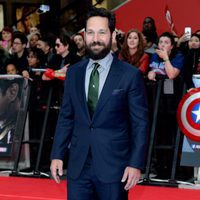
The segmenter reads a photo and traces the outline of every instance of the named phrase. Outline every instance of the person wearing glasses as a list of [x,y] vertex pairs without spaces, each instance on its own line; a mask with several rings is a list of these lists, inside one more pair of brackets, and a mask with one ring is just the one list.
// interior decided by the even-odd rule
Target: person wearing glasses
[[77,55],[76,54],[72,48],[72,42],[69,36],[61,32],[56,39],[55,45],[55,49],[58,56],[58,63],[56,67],[57,69],[61,69],[66,66],[75,64],[76,63],[81,60],[81,57]]
[[16,66],[19,73],[21,75],[26,78],[29,78],[30,76],[28,70],[28,63],[27,58],[28,54],[27,52],[27,48],[26,48],[28,40],[25,34],[21,32],[17,31],[19,32],[14,33],[13,41],[12,45],[12,49],[13,61]]
[[[72,42],[69,36],[61,32],[57,37],[55,43],[55,47],[56,53],[55,57],[54,55],[51,61],[51,66],[48,67],[53,70],[54,70],[59,73],[64,75],[64,77],[68,68],[68,67],[76,63],[81,60],[81,57],[77,55],[73,48],[72,47]],[[42,80],[50,80],[52,79],[45,75],[45,73],[44,73],[42,78],[44,79]]]

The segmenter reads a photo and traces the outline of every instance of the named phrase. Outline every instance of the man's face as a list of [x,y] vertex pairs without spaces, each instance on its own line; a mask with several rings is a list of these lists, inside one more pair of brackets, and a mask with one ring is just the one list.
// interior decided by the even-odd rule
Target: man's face
[[88,19],[86,26],[86,30],[85,37],[86,47],[89,57],[95,60],[98,60],[103,58],[109,53],[111,49],[112,39],[110,30],[108,24],[108,19],[104,17],[95,16],[97,17],[92,17]]
[[85,43],[82,36],[78,35],[77,34],[74,38],[74,41],[77,46],[78,49],[80,50],[84,49],[85,45]]
[[147,31],[152,30],[153,26],[153,23],[151,19],[149,18],[145,18],[144,22],[143,23],[143,30]]
[[22,44],[21,40],[19,38],[15,38],[12,45],[12,49],[13,53],[18,53],[16,54],[23,52],[25,47],[27,46],[24,44]]
[[38,40],[36,46],[37,48],[42,50],[44,53],[45,43],[45,42],[41,40]]
[[65,45],[61,42],[59,38],[57,38],[55,44],[55,49],[57,54],[62,56],[66,55],[66,52],[68,52],[69,46],[70,45]]
[[42,50],[44,53],[45,54],[47,54],[49,52],[50,48],[47,44],[47,43],[41,40],[38,40],[36,44],[36,46],[37,48]]

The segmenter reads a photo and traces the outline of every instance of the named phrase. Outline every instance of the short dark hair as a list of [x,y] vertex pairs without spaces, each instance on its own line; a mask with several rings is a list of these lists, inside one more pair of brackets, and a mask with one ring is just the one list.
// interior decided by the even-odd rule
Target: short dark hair
[[163,33],[159,36],[158,43],[161,37],[166,37],[170,39],[171,43],[172,46],[173,44],[173,47],[169,56],[169,58],[170,60],[174,58],[176,56],[177,52],[178,52],[176,48],[176,44],[173,34],[169,32],[165,32]]
[[43,41],[45,44],[51,48],[54,48],[55,44],[55,39],[53,37],[49,36],[42,36],[39,40]]
[[173,34],[169,32],[165,32],[163,33],[159,36],[159,40],[161,37],[168,37],[170,40],[172,45],[175,45],[175,40]]
[[99,16],[100,17],[104,17],[108,19],[109,28],[111,33],[113,33],[115,30],[116,21],[115,14],[112,12],[104,8],[100,8],[92,7],[89,11],[86,17],[85,28],[86,30],[86,27],[88,19],[92,18],[90,17],[95,17]]
[[28,50],[28,56],[31,52],[39,61],[39,65],[43,65],[44,63],[44,53],[41,49],[34,47],[30,48]]
[[27,44],[28,42],[28,40],[26,36],[23,32],[17,31],[18,32],[14,32],[13,41],[17,38],[21,41],[22,44]]
[[65,33],[62,31],[58,34],[57,38],[60,39],[60,42],[65,45],[69,45],[70,47],[71,43],[71,40],[69,36]]

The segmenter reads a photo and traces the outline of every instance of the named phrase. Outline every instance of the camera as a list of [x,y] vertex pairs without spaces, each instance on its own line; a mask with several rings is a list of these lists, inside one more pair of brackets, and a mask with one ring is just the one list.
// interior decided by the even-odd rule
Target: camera
[[123,44],[124,40],[125,39],[124,34],[120,33],[117,32],[116,37],[116,41],[122,44]]

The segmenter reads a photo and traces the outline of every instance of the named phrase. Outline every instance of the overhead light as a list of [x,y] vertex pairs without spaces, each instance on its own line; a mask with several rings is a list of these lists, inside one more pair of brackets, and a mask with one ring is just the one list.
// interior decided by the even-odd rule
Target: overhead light
[[39,14],[45,13],[49,11],[50,11],[50,7],[51,6],[47,5],[42,4],[42,6],[41,4],[37,11]]

